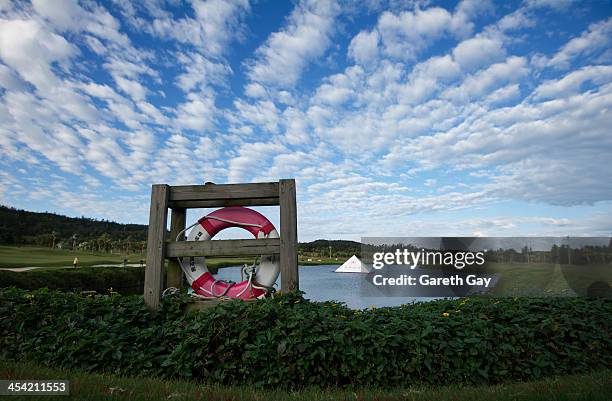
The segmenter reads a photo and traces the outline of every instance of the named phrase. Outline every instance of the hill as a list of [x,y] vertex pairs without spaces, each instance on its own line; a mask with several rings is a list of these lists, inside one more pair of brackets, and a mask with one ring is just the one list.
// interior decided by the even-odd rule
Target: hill
[[141,242],[146,241],[147,233],[147,225],[124,224],[103,220],[98,220],[85,217],[75,218],[47,212],[42,213],[27,211],[0,205],[0,244],[16,245],[25,244],[31,245],[50,246],[54,243],[59,245],[63,242],[72,243],[72,238],[76,233],[76,243],[98,240],[103,237],[109,240]]
[[306,243],[299,243],[298,250],[301,255],[319,256],[323,257],[328,256],[331,248],[335,257],[349,257],[353,255],[360,255],[361,251],[361,243],[347,240],[333,240],[319,239],[314,241]]
[[[75,244],[88,244],[82,249],[97,250],[102,250],[128,246],[132,250],[142,249],[147,237],[148,225],[125,224],[104,220],[100,220],[84,217],[75,218],[47,212],[41,213],[22,210],[11,207],[0,205],[0,244],[11,245],[28,245],[49,246],[63,244],[67,247],[71,247],[73,242],[73,235],[77,234]],[[331,245],[334,256],[349,256],[360,253],[361,243],[352,241],[319,239],[315,241],[298,244],[299,254],[317,256],[327,256]]]

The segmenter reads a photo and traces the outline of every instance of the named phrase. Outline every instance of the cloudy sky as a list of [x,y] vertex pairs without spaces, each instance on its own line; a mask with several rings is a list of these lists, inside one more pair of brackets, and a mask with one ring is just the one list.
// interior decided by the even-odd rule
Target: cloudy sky
[[[560,0],[427,2],[377,1],[350,2],[318,1],[129,1],[84,2],[36,0],[30,2],[0,1],[0,203],[26,209],[146,224],[151,183],[179,184],[253,182],[294,176],[297,180],[300,240],[386,235],[610,235],[612,231],[612,2],[603,0],[578,2]],[[272,217],[276,210],[264,209]]]

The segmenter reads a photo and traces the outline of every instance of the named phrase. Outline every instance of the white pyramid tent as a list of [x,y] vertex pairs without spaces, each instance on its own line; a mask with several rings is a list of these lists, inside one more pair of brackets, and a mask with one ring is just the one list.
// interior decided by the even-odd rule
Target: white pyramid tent
[[336,268],[335,272],[354,273],[369,273],[369,271],[355,255],[354,255],[349,259],[337,269]]

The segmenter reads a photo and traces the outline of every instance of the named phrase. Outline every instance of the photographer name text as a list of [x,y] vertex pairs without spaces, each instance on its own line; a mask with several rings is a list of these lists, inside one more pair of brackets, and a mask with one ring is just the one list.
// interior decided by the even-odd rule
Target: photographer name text
[[373,276],[372,281],[374,285],[379,286],[461,286],[465,285],[474,286],[479,286],[488,288],[493,278],[487,277],[480,277],[473,274],[462,277],[458,275],[447,277],[433,277],[427,274],[421,274],[416,277],[411,275],[403,274],[396,277],[385,277],[379,274]]

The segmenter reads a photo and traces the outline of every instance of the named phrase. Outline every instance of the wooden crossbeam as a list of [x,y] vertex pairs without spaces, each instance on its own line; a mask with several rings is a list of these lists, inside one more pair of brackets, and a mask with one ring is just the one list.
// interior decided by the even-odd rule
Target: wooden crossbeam
[[170,201],[179,200],[203,200],[224,199],[247,198],[254,198],[279,197],[279,182],[268,182],[264,183],[230,184],[220,184],[208,183],[203,185],[171,186]]
[[210,208],[230,206],[274,206],[279,205],[279,197],[268,197],[266,198],[248,198],[226,199],[204,200],[175,200],[169,202],[169,207],[174,208]]
[[195,241],[167,242],[165,255],[169,258],[191,256],[236,256],[257,255],[280,254],[280,239],[276,238],[267,238],[263,239],[239,239],[229,240]]

